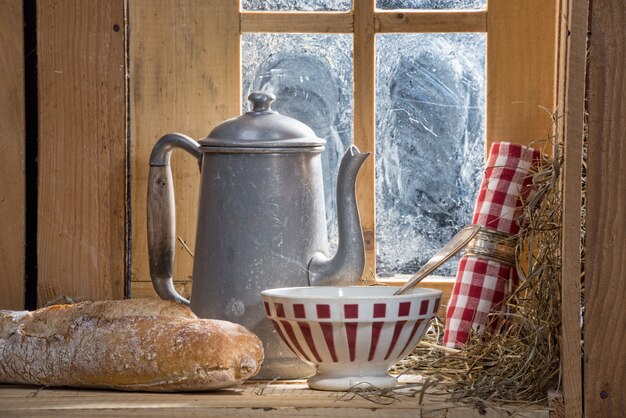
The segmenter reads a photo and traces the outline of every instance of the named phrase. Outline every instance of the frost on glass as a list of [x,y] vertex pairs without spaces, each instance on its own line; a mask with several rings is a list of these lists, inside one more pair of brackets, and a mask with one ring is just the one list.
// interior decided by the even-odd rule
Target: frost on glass
[[[391,34],[377,36],[376,98],[376,211],[377,275],[413,274],[463,226],[470,223],[483,168],[485,140],[485,34]],[[457,266],[454,259],[439,269],[437,274],[454,275]]]
[[336,178],[340,160],[346,149],[353,143],[352,112],[353,79],[352,74],[352,35],[266,34],[243,34],[242,39],[242,87],[244,112],[248,110],[247,96],[254,90],[264,90],[272,92],[278,98],[272,105],[272,109],[301,121],[311,127],[317,136],[327,141],[322,157],[328,230],[331,250],[336,249],[337,239],[336,210]]
[[450,9],[484,9],[486,5],[486,0],[376,0],[376,7],[383,10],[406,9],[429,9],[433,10]]
[[258,11],[346,11],[351,9],[352,4],[352,0],[241,0],[241,10]]

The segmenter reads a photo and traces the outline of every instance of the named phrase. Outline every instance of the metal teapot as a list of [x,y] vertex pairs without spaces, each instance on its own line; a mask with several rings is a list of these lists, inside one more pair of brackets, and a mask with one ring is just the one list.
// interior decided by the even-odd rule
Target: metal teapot
[[[357,284],[364,270],[364,245],[355,193],[356,175],[369,153],[361,153],[354,145],[349,148],[341,161],[337,182],[337,212],[339,235],[338,249],[333,257],[327,257],[328,245],[321,158],[325,143],[305,124],[271,110],[272,94],[256,92],[249,95],[253,110],[222,123],[213,129],[207,137],[197,142],[182,134],[166,134],[156,144],[151,153],[148,189],[148,240],[151,278],[159,297],[190,305],[195,314],[202,318],[224,319],[244,325],[263,339],[266,358],[258,378],[289,378],[302,377],[313,372],[312,368],[298,359],[282,341],[266,318],[259,293],[267,288],[319,285],[336,285]],[[191,297],[189,302],[175,291],[172,277],[175,242],[175,217],[173,184],[169,161],[174,148],[181,148],[198,159],[201,169],[201,180]]]

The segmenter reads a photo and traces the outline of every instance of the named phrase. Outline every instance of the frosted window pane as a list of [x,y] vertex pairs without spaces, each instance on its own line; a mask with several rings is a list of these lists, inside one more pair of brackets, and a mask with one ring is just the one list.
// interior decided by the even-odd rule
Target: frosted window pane
[[433,10],[450,9],[484,9],[486,6],[486,0],[377,0],[376,7],[383,10],[406,9],[429,9]]
[[353,116],[352,35],[272,34],[249,34],[242,34],[242,89],[244,110],[248,110],[247,95],[254,90],[269,90],[277,96],[277,101],[271,106],[274,110],[303,122],[313,129],[317,136],[327,141],[326,148],[322,155],[329,238],[331,250],[336,249],[337,237],[336,212],[336,178],[339,162],[348,146],[352,145],[353,129],[352,122]]
[[[485,141],[485,34],[399,34],[377,35],[376,92],[377,96],[376,141],[376,204],[377,274],[381,276],[413,273],[462,226],[470,223],[483,168]],[[438,270],[438,274],[453,275],[456,269],[456,261],[451,261]]]
[[352,5],[352,0],[241,0],[241,10],[260,11],[346,11],[351,9]]

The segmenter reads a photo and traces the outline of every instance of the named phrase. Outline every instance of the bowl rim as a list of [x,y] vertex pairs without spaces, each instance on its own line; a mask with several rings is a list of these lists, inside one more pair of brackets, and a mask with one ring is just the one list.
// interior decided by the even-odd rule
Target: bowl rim
[[[402,286],[301,286],[297,287],[286,287],[267,289],[260,292],[263,297],[292,299],[305,300],[318,300],[322,299],[329,300],[369,300],[373,299],[380,300],[391,300],[412,299],[416,297],[441,297],[443,293],[440,289],[417,287],[412,288],[410,292],[400,295],[392,295],[394,294],[385,295],[377,294],[374,292],[370,295],[351,296],[341,295],[325,295],[315,294],[295,293],[293,294],[281,293],[287,291],[298,291],[306,289],[322,289],[326,288],[347,289],[356,288],[379,289],[398,289]],[[416,291],[418,293],[410,293]]]

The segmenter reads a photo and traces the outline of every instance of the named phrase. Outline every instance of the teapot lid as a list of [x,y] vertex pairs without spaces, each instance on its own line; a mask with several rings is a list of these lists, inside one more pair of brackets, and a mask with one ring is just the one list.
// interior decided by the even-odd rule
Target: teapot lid
[[274,94],[259,91],[251,93],[248,97],[252,104],[252,110],[241,115],[224,121],[212,130],[207,137],[199,141],[202,147],[266,148],[323,147],[326,141],[317,137],[313,130],[305,124],[297,120],[279,113],[271,109],[271,104],[275,99]]

